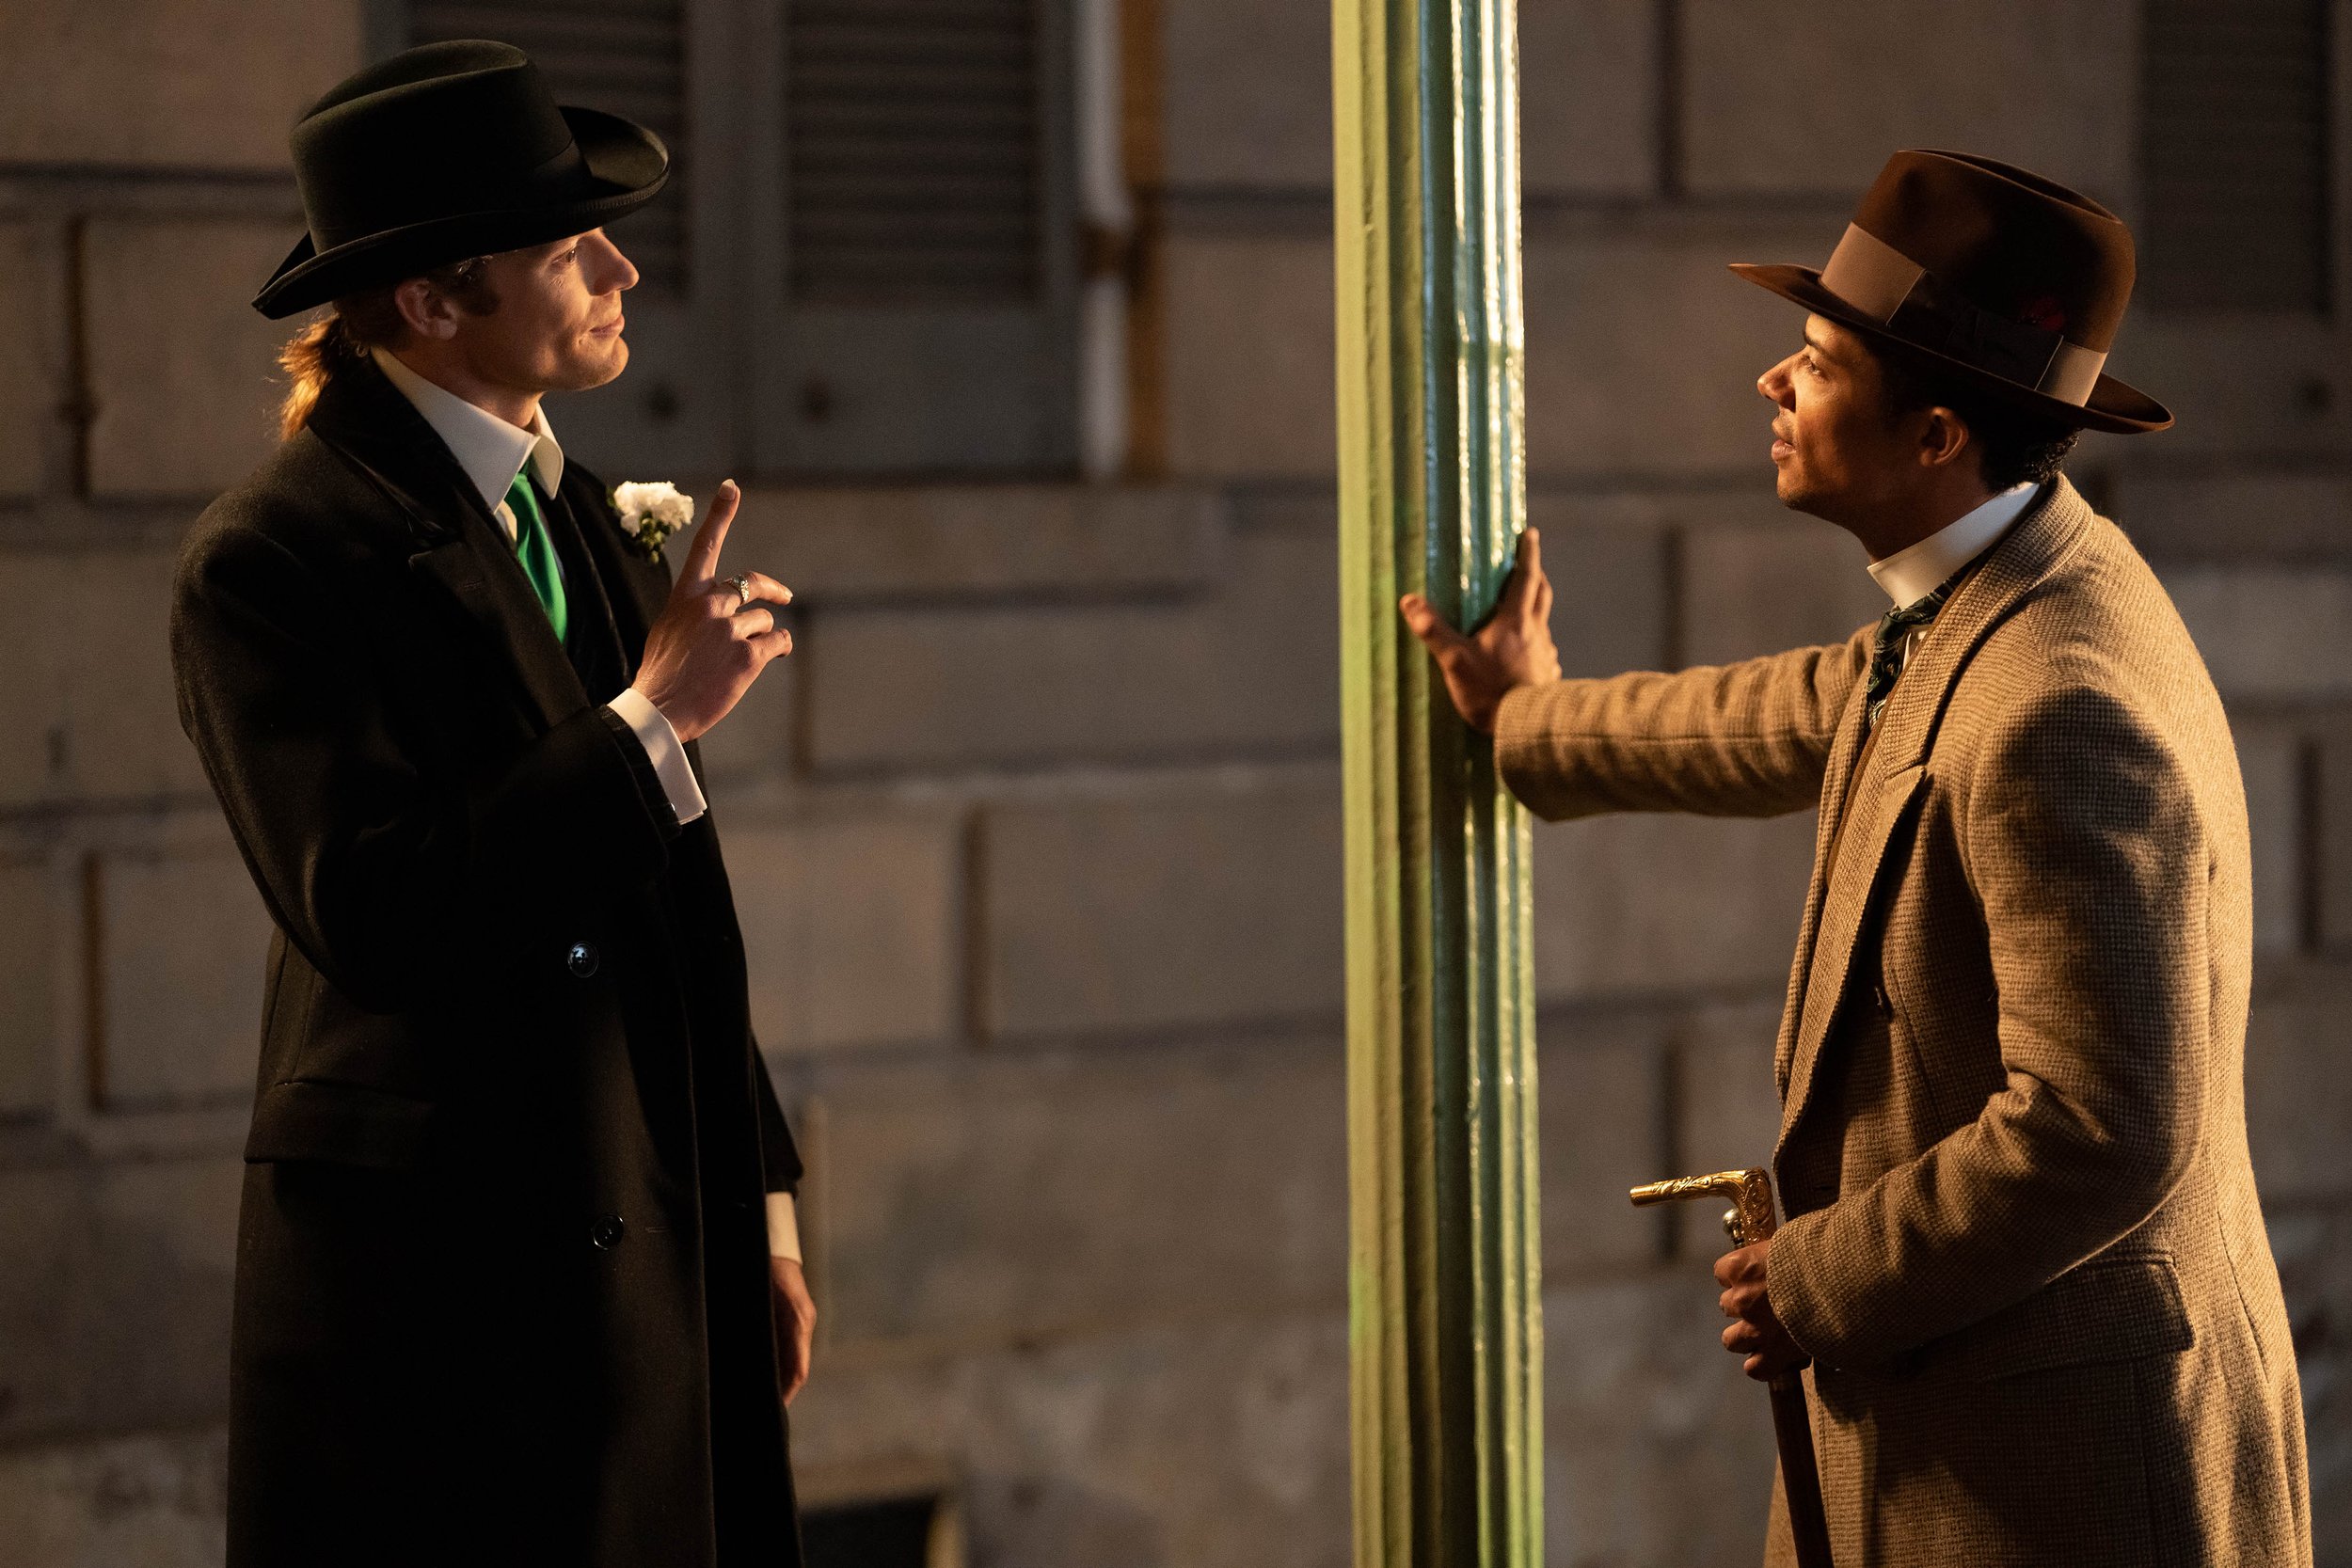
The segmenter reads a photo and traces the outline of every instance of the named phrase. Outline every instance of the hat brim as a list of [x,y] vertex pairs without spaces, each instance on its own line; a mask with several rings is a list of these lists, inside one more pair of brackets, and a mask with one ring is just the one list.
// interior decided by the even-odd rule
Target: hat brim
[[1950,370],[1954,376],[2060,425],[2118,434],[2138,434],[2164,430],[2173,423],[2173,416],[2163,404],[2117,378],[2102,372],[2085,404],[2073,404],[1904,339],[1824,287],[1817,270],[1790,264],[1731,263],[1732,272],[1813,311],[1874,339],[1891,342]]
[[580,150],[584,172],[575,193],[560,201],[521,209],[469,213],[393,229],[317,252],[310,234],[303,235],[253,301],[254,309],[268,319],[279,319],[365,288],[381,287],[467,258],[546,244],[612,223],[653,199],[666,184],[670,161],[667,148],[652,131],[618,116],[566,105],[561,109]]

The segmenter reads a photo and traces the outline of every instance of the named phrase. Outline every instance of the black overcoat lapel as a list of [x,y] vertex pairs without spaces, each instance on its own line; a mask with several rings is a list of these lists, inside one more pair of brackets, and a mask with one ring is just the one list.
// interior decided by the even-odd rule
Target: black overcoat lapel
[[[593,698],[500,527],[440,436],[373,363],[363,361],[339,373],[323,394],[311,423],[318,436],[375,484],[409,521],[417,546],[408,562],[416,581],[448,604],[478,640],[485,674],[506,689],[519,721],[534,737],[587,707]],[[628,585],[616,595],[591,582],[569,582],[567,590],[594,627],[581,636],[613,636],[619,675],[609,699],[632,678],[644,638],[647,571],[661,580],[661,568],[640,558],[633,571],[612,545],[622,538],[594,477],[568,461],[560,492],[594,575]],[[649,1132],[670,1167],[689,1180],[693,1166],[691,1085],[672,1047],[659,1030],[631,1035],[628,1049]],[[683,1038],[691,1037],[674,937],[666,933],[660,946],[664,984],[647,990],[644,1001]]]
[[541,734],[587,706],[590,699],[512,548],[470,480],[429,424],[372,362],[362,360],[342,369],[324,391],[310,422],[315,433],[380,489],[409,520],[417,547],[408,560],[415,576],[446,598],[496,657],[490,661],[511,682],[513,698],[533,734]]

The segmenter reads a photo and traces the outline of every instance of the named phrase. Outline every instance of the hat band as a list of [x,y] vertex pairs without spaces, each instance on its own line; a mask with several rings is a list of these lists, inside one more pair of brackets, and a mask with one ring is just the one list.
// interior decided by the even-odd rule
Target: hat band
[[1906,341],[1940,353],[2076,406],[2087,404],[2107,356],[2066,340],[2060,333],[1984,311],[1931,273],[1877,237],[1851,224],[1820,276],[1822,286]]

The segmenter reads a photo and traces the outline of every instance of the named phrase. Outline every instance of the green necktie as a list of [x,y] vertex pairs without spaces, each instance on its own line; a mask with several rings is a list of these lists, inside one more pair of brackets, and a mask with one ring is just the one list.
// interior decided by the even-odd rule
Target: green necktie
[[559,641],[564,639],[567,626],[567,607],[556,554],[549,538],[534,486],[529,482],[527,469],[517,473],[505,498],[518,524],[515,546],[526,575],[548,616]]

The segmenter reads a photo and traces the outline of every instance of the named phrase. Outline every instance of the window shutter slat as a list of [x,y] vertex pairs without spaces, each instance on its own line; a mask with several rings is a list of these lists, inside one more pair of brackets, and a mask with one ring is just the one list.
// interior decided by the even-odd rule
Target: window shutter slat
[[798,301],[879,305],[1027,301],[1039,293],[1041,187],[1038,24],[1032,0],[787,0],[786,116],[789,294]]

